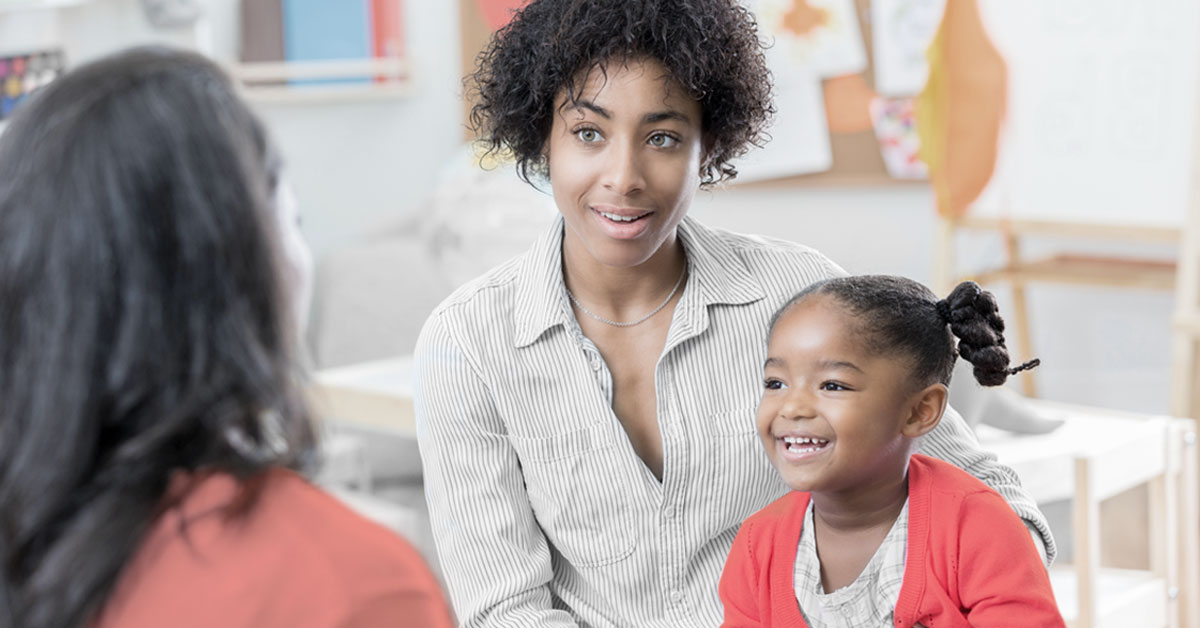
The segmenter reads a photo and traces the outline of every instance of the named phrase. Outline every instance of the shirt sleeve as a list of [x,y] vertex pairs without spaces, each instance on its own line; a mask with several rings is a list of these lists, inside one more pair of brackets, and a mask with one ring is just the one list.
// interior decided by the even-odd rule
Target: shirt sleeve
[[1002,627],[1018,625],[1034,628],[1063,628],[1065,624],[1057,606],[1046,569],[1042,565],[1033,542],[1025,528],[1004,504],[1000,497],[992,493],[978,492],[964,498],[961,514],[958,568],[959,597],[970,625],[979,628]]
[[1026,524],[1028,528],[1041,536],[1044,546],[1040,547],[1044,565],[1050,565],[1056,554],[1056,547],[1048,523],[1032,497],[1023,488],[1015,472],[1009,467],[998,462],[995,455],[980,448],[974,433],[958,413],[948,406],[943,417],[934,430],[922,437],[918,445],[919,452],[949,462],[975,476],[1001,495]]
[[455,613],[464,628],[541,627],[578,628],[567,611],[553,609],[548,584],[553,576],[548,543],[531,510],[518,460],[485,381],[446,322],[444,311],[435,313],[424,327],[415,350],[416,383],[414,401],[426,491],[436,546]]
[[721,628],[758,628],[763,626],[758,607],[758,598],[757,585],[759,581],[759,575],[753,553],[754,549],[751,531],[752,524],[744,523],[735,538],[719,582],[719,597],[724,609],[724,619]]

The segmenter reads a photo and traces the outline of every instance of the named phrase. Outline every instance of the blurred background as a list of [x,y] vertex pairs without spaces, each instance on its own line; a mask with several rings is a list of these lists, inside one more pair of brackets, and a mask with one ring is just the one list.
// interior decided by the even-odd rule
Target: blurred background
[[[713,226],[800,242],[820,250],[852,273],[901,273],[946,292],[957,279],[974,276],[999,296],[1017,359],[1042,358],[1031,378],[1012,382],[1006,408],[1060,421],[1071,417],[1070,406],[1017,406],[1027,398],[1149,415],[1195,416],[1195,334],[1200,333],[1200,199],[1195,182],[1200,0],[747,0],[757,15],[775,80],[778,113],[770,143],[742,159],[738,181],[699,193],[690,214]],[[331,414],[411,412],[405,362],[425,317],[454,287],[525,249],[556,215],[550,196],[517,180],[508,164],[479,158],[466,131],[462,77],[487,39],[522,1],[511,0],[0,0],[0,128],[25,97],[63,70],[129,45],[157,42],[199,50],[227,66],[279,142],[301,209],[304,232],[317,257],[317,283],[308,338],[311,358],[341,409]],[[400,445],[381,437],[342,442],[341,474],[406,507],[420,509],[419,467],[411,440],[385,417],[346,428],[351,435],[402,435]],[[1194,501],[1176,503],[1171,517],[1195,510]],[[1147,506],[1124,507],[1148,526]],[[1062,457],[1079,454],[1060,443],[1045,445]],[[1058,530],[1070,542],[1070,505]]]

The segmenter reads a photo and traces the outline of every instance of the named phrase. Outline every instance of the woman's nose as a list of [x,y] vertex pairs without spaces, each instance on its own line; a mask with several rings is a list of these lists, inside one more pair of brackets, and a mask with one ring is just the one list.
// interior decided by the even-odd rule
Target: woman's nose
[[624,196],[628,196],[643,189],[645,185],[645,179],[639,151],[628,142],[614,142],[609,152],[609,158],[605,166],[604,187],[609,190]]

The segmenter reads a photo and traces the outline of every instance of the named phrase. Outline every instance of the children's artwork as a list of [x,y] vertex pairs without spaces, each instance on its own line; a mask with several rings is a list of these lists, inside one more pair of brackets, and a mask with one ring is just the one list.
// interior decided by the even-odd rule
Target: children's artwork
[[754,149],[734,163],[738,171],[737,181],[743,182],[825,171],[832,165],[832,155],[821,84],[816,75],[802,67],[789,66],[777,60],[770,67],[776,78],[775,95],[777,114],[768,132],[771,138],[763,147]]
[[920,147],[920,138],[917,133],[914,112],[914,100],[909,98],[901,99],[876,98],[871,102],[870,110],[875,132],[888,173],[895,179],[925,179],[928,175],[928,169],[918,154]]
[[777,113],[769,130],[770,138],[764,147],[753,149],[733,165],[739,170],[738,181],[745,182],[827,171],[832,164],[832,153],[821,78],[860,71],[867,66],[853,1],[781,0],[755,0],[747,4],[756,14],[763,36],[774,43],[764,52],[775,82],[774,93]]
[[39,89],[58,77],[64,70],[64,59],[61,49],[28,54],[0,57],[0,120],[9,117],[18,105]]
[[808,68],[820,78],[826,78],[861,72],[867,68],[867,55],[853,0],[752,0],[748,4],[755,13],[762,33],[772,43],[771,50],[791,64]]
[[875,88],[883,96],[912,96],[919,92],[925,84],[928,74],[927,50],[942,18],[946,0],[873,0],[871,8],[874,50]]

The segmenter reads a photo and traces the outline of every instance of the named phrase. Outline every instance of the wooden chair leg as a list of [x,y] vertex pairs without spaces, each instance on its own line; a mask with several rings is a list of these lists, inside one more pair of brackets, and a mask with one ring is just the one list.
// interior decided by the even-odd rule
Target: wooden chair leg
[[1073,511],[1074,557],[1078,596],[1078,610],[1074,628],[1093,628],[1096,624],[1098,605],[1096,590],[1100,562],[1099,501],[1094,497],[1092,471],[1089,461],[1086,457],[1077,457],[1075,461],[1075,492],[1073,500]]
[[1178,433],[1175,443],[1179,450],[1180,473],[1177,489],[1180,539],[1179,546],[1179,589],[1180,625],[1184,628],[1200,628],[1200,487],[1200,449],[1197,445],[1197,426],[1194,420],[1179,420],[1174,423]]
[[[1013,305],[1013,319],[1016,324],[1016,348],[1019,354],[1014,359],[1018,362],[1028,360],[1034,357],[1032,343],[1025,283],[1014,281],[1012,285]],[[1023,393],[1028,397],[1035,399],[1038,395],[1036,382],[1033,370],[1020,373]]]

